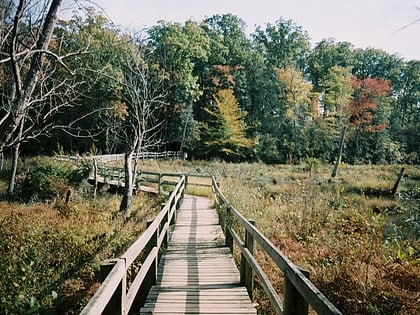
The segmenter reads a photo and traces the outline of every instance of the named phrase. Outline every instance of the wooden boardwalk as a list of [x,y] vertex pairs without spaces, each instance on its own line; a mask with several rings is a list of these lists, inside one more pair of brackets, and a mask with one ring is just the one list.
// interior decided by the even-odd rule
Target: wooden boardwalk
[[183,203],[177,214],[176,222],[171,233],[168,248],[162,259],[159,267],[157,284],[150,291],[145,304],[141,310],[140,314],[253,314],[257,313],[248,296],[245,287],[240,285],[239,273],[229,249],[224,246],[224,236],[221,228],[218,224],[217,212],[211,208],[211,200],[204,198],[186,195]]

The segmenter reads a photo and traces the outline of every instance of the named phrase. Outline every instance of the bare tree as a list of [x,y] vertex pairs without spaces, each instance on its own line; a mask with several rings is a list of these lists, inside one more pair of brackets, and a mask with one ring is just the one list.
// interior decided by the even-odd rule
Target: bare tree
[[123,78],[121,83],[123,88],[120,103],[116,103],[114,110],[114,117],[120,121],[118,128],[114,129],[119,140],[125,148],[125,189],[122,201],[119,209],[124,212],[129,216],[131,211],[131,203],[135,182],[137,163],[137,159],[133,157],[141,152],[157,146],[160,142],[161,128],[163,124],[162,112],[166,104],[166,93],[163,85],[165,73],[155,64],[150,63],[144,44],[134,45],[124,69]]
[[[13,194],[19,154],[21,144],[27,140],[37,138],[41,135],[46,135],[54,129],[61,128],[53,119],[67,107],[74,106],[74,101],[77,97],[77,87],[83,82],[72,80],[72,71],[65,65],[65,59],[83,52],[74,52],[60,55],[60,41],[52,36],[57,22],[58,9],[64,0],[53,0],[49,1],[39,0],[5,0],[0,6],[1,21],[0,26],[0,73],[4,75],[0,83],[2,87],[0,102],[0,153],[4,153],[7,149],[12,149],[12,163],[8,191],[9,195]],[[64,69],[68,76],[58,74]],[[54,42],[54,50],[49,46]]]

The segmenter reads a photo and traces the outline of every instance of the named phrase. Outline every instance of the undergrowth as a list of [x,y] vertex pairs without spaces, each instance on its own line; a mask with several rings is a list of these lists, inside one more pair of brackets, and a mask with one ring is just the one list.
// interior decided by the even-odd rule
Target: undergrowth
[[[405,176],[395,197],[389,195],[401,166],[357,166],[341,165],[337,179],[330,180],[331,166],[312,163],[290,166],[281,165],[269,166],[257,163],[232,164],[220,162],[142,161],[140,169],[163,173],[214,175],[228,199],[247,218],[255,220],[258,228],[296,264],[309,270],[311,281],[345,314],[419,314],[420,278],[420,247],[419,194],[420,168],[406,165]],[[29,203],[24,204],[1,202],[0,207],[0,247],[3,253],[0,257],[0,314],[77,314],[98,287],[96,280],[100,261],[120,255],[144,229],[146,220],[154,217],[153,211],[157,211],[161,201],[147,195],[136,198],[132,217],[127,221],[118,211],[119,196],[101,196],[96,200],[90,199],[88,185],[82,182],[74,185],[64,176],[66,186],[73,190],[70,205],[63,203],[64,196],[55,192],[49,198],[29,198]],[[256,256],[278,292],[282,296],[283,275],[257,247]],[[260,314],[273,313],[257,279],[254,295]],[[190,185],[187,193],[211,196],[210,190],[206,187]],[[22,170],[28,179],[31,173],[27,167]],[[0,188],[5,189],[5,183],[0,181]]]
[[[77,169],[48,160],[49,161],[30,161],[32,167],[22,168],[25,178],[33,178],[22,182],[32,183],[42,194],[34,190],[32,197],[28,192],[28,198],[19,199],[27,203],[8,202],[4,201],[0,202],[0,289],[0,314],[78,314],[99,286],[97,280],[101,261],[121,255],[145,229],[147,220],[155,217],[160,208],[161,199],[145,194],[134,196],[132,213],[129,219],[119,212],[120,196],[103,194],[94,200],[81,177],[78,185],[72,182],[66,174],[77,174]],[[50,187],[62,186],[64,182],[66,189],[72,189],[71,200],[66,204],[62,195]],[[34,173],[38,176],[39,183],[49,183],[44,186],[34,184]]]

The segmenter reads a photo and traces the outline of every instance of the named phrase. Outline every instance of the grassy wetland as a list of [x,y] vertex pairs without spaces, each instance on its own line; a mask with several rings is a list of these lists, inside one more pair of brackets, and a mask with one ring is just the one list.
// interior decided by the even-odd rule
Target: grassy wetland
[[[311,280],[344,314],[420,314],[418,301],[420,294],[420,221],[419,214],[420,184],[420,168],[405,165],[405,174],[395,196],[389,195],[402,165],[341,165],[337,178],[330,180],[332,165],[323,165],[313,161],[299,165],[268,165],[257,163],[246,163],[163,161],[143,161],[140,168],[148,171],[208,175],[215,175],[229,201],[249,219],[254,219],[258,228],[296,264],[309,270]],[[133,213],[127,221],[118,211],[120,195],[103,193],[93,200],[90,185],[84,180],[80,169],[70,164],[38,158],[23,162],[17,185],[22,189],[22,200],[6,201],[5,193],[0,204],[0,244],[2,251],[0,258],[0,314],[77,314],[98,286],[97,278],[100,261],[120,255],[145,228],[145,222],[156,214],[163,198],[141,193],[135,196]],[[257,248],[258,259],[278,291],[282,292],[283,282],[281,274]],[[254,294],[260,313],[271,313],[267,300],[257,283]],[[188,189],[188,193],[211,196],[209,190],[193,186]],[[69,188],[72,192],[70,203],[64,203],[65,193]],[[2,173],[1,193],[6,191],[5,174]],[[32,191],[32,197],[24,195],[24,191]],[[38,192],[33,186],[43,187]],[[81,180],[72,180],[78,174]],[[30,173],[35,169],[42,173]]]

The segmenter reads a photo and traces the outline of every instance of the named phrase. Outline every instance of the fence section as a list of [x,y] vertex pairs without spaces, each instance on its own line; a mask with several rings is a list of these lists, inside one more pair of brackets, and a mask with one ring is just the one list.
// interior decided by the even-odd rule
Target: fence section
[[[308,314],[308,303],[319,314],[342,314],[312,283],[308,278],[308,274],[296,266],[266,237],[255,227],[255,223],[246,219],[240,212],[231,205],[221,191],[214,177],[212,187],[216,203],[218,207],[224,209],[220,217],[221,224],[225,232],[226,244],[232,251],[235,243],[241,252],[241,261],[240,265],[241,281],[247,288],[249,294],[252,294],[253,289],[254,275],[258,277],[263,288],[270,300],[272,306],[276,313],[289,315],[293,314],[300,315],[304,315]],[[268,255],[284,274],[285,279],[284,302],[280,300],[279,295],[274,288],[253,254],[256,243]],[[245,231],[245,236],[243,240],[235,228],[235,224],[241,226]]]
[[[119,258],[106,261],[101,267],[101,272],[104,278],[103,283],[90,301],[83,310],[81,314],[85,315],[108,314],[127,314],[136,299],[144,299],[151,286],[155,284],[157,279],[157,266],[159,262],[162,250],[167,246],[168,240],[169,227],[175,218],[176,211],[182,201],[186,184],[185,176],[181,176],[174,190],[170,195],[168,200],[159,214],[149,225],[147,229],[133,245]],[[130,283],[128,286],[128,271],[137,268],[130,268],[135,263],[140,267],[134,278],[130,279]],[[145,292],[145,295],[140,294],[139,292]]]

